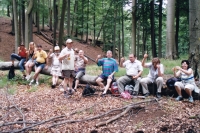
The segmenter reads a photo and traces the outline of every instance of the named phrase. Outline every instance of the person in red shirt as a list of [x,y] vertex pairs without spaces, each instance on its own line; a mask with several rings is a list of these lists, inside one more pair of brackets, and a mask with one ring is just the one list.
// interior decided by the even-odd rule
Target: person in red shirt
[[18,47],[18,53],[17,54],[13,53],[12,52],[11,57],[12,65],[14,65],[14,61],[15,59],[19,61],[19,64],[18,64],[20,68],[20,70],[23,74],[24,79],[26,76],[25,72],[24,71],[25,67],[24,69],[24,63],[26,62],[27,54],[26,49],[23,43]]

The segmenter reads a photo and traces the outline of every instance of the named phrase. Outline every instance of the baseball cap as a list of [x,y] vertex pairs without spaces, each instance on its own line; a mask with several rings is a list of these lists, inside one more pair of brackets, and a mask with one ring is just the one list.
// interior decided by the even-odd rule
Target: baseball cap
[[66,43],[72,43],[73,42],[72,39],[68,39],[67,38]]
[[55,46],[54,48],[55,52],[56,50],[60,50],[60,47],[59,46]]

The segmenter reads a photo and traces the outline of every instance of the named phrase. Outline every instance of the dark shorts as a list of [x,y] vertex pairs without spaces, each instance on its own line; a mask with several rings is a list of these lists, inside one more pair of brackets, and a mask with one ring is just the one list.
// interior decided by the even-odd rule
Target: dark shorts
[[[98,76],[105,81],[106,80],[107,82],[108,77],[102,74]],[[114,75],[112,78],[113,81],[114,77]]]
[[62,70],[62,74],[64,78],[71,78],[75,77],[75,73],[74,70]]
[[43,63],[40,63],[35,60],[34,59],[34,63],[37,68],[40,67],[41,69],[42,70],[45,66],[47,64]]

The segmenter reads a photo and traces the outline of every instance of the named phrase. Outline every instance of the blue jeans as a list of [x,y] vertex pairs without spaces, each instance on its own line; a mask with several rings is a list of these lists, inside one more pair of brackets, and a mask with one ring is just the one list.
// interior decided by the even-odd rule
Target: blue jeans
[[15,59],[19,61],[19,64],[18,64],[20,68],[20,71],[23,72],[24,70],[24,63],[26,60],[27,59],[18,55],[19,54],[12,53],[11,56],[11,60],[14,60]]

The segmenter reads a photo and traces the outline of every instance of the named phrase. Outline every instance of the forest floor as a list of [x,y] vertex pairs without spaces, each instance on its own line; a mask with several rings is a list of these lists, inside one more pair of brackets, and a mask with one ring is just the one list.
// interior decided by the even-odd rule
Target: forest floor
[[[5,80],[6,76],[8,72],[4,71],[0,71],[0,82],[8,81],[5,86],[0,86],[0,132],[19,132],[23,131],[32,132],[50,132],[95,133],[115,133],[119,132],[128,133],[159,133],[163,132],[186,133],[200,133],[200,102],[196,99],[194,103],[190,103],[186,100],[179,102],[175,101],[173,97],[168,96],[164,96],[159,100],[152,96],[150,96],[144,99],[139,97],[127,100],[110,95],[103,97],[99,96],[102,92],[97,89],[96,95],[86,97],[82,97],[82,92],[85,85],[80,85],[76,93],[68,98],[64,96],[63,92],[59,91],[59,88],[53,89],[50,88],[51,77],[44,77],[43,80],[39,86],[34,86],[30,87],[26,81],[22,81],[20,77],[13,81],[9,81]],[[14,49],[14,37],[9,33],[11,30],[10,18],[6,18],[0,17],[0,59],[4,61],[10,60],[10,55]],[[99,54],[104,54],[100,48],[87,45],[76,42],[74,46],[85,51],[86,54],[93,59]],[[33,37],[35,44],[41,43],[46,51],[53,47],[47,43],[42,39],[35,35]],[[119,115],[118,119],[109,123],[107,120]],[[51,34],[51,30],[45,29],[46,34]],[[106,122],[103,126],[98,126],[99,122]],[[165,75],[165,80],[172,76],[170,75]],[[132,107],[129,111],[127,107]],[[125,108],[120,110],[123,106]],[[108,111],[113,110],[112,113]],[[123,112],[125,114],[119,114]]]

